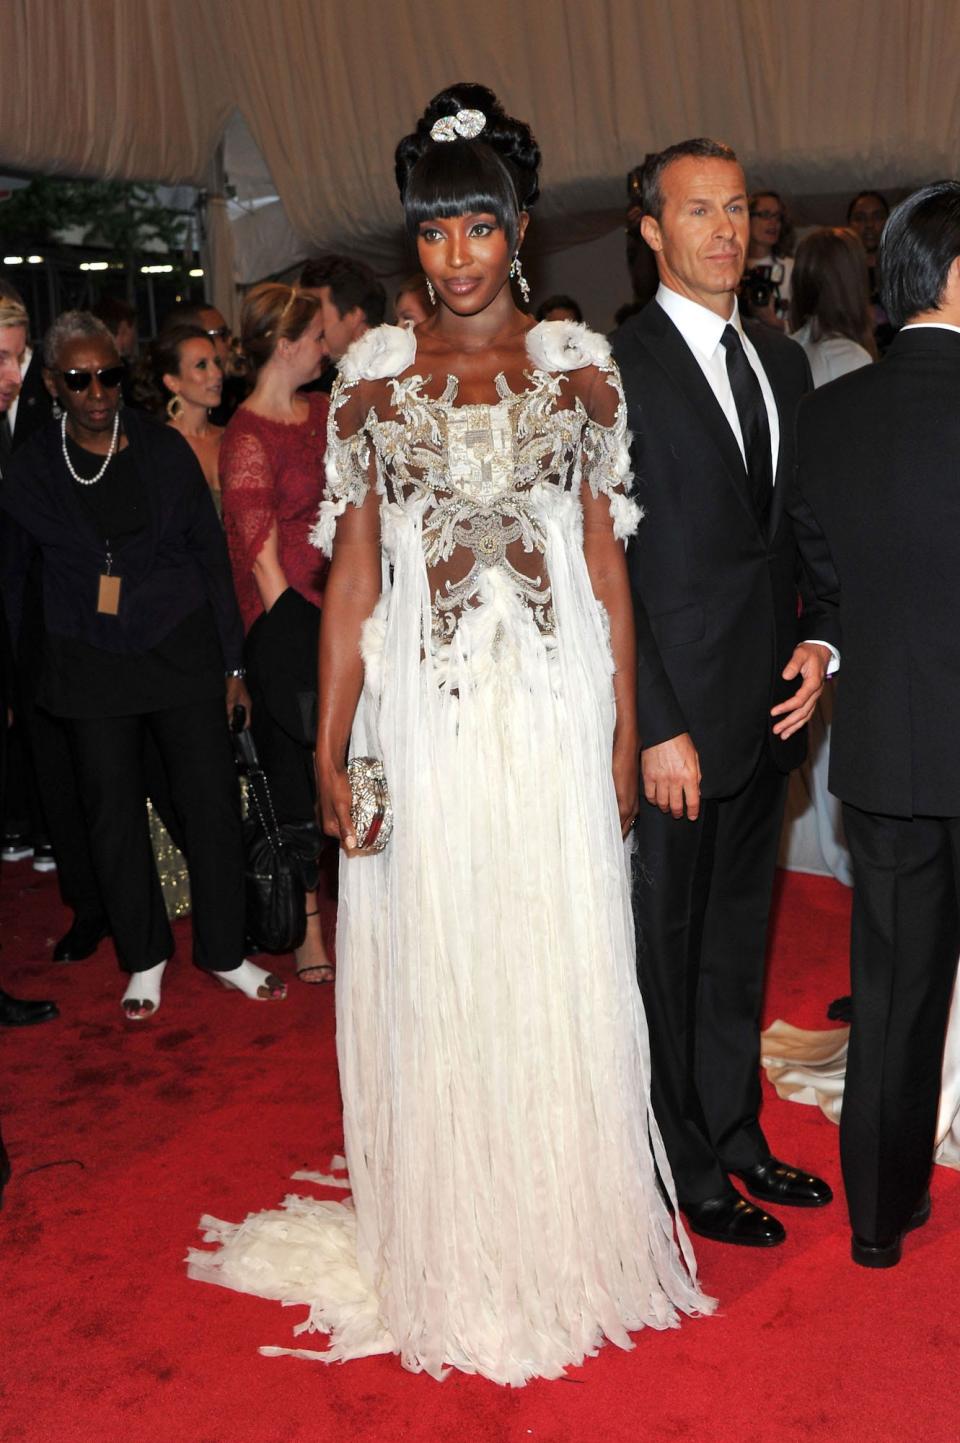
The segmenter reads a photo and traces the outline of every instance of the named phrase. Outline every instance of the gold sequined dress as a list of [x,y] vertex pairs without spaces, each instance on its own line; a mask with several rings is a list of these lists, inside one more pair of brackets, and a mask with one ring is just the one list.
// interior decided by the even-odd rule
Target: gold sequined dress
[[395,1350],[407,1367],[440,1377],[449,1366],[511,1384],[559,1374],[609,1340],[628,1348],[637,1329],[676,1327],[680,1312],[708,1311],[686,1236],[676,1232],[654,1174],[673,1184],[649,1100],[649,1049],[636,972],[628,874],[612,777],[613,665],[606,618],[593,593],[583,551],[583,509],[601,502],[617,537],[627,538],[641,518],[631,498],[624,399],[606,341],[579,326],[546,322],[527,333],[528,366],[519,377],[498,376],[488,404],[458,404],[458,378],[420,373],[413,334],[389,326],[370,332],[346,355],[332,400],[325,497],[313,537],[329,553],[339,517],[375,488],[380,497],[384,592],[362,635],[365,681],[352,739],[352,753],[382,757],[396,813],[394,835],[383,854],[342,862],[337,942],[337,1031],[350,1201],[296,1197],[237,1226],[206,1218],[207,1238],[219,1248],[190,1254],[193,1276],[310,1307],[303,1329],[330,1334],[329,1348],[297,1354],[327,1361]]

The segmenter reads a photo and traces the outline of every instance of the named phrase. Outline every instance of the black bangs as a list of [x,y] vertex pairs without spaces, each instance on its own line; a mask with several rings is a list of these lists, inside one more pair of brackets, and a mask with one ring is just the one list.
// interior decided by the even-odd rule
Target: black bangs
[[465,214],[493,214],[506,234],[510,250],[515,248],[518,230],[519,209],[516,184],[506,163],[488,145],[467,140],[433,144],[428,148],[411,170],[404,195],[405,220],[408,233],[415,242],[421,222],[433,219],[444,219]]

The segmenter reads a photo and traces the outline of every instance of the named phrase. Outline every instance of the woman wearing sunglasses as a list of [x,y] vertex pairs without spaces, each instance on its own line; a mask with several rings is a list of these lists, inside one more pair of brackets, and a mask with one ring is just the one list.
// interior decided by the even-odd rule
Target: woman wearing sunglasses
[[121,967],[131,975],[122,1001],[126,1017],[140,1021],[159,1008],[163,973],[174,947],[150,847],[142,756],[147,733],[155,740],[169,777],[172,799],[185,836],[193,902],[193,954],[196,965],[254,1000],[279,1000],[286,994],[282,982],[243,958],[243,868],[239,798],[226,720],[235,704],[250,705],[241,670],[242,633],[222,531],[202,471],[188,445],[174,430],[120,407],[121,365],[113,340],[103,324],[85,312],[66,312],[55,321],[44,343],[45,381],[61,415],[17,454],[0,487],[0,507],[4,512],[2,574],[11,630],[18,635],[26,574],[37,552],[42,558],[45,634],[39,703],[68,722],[96,870]]

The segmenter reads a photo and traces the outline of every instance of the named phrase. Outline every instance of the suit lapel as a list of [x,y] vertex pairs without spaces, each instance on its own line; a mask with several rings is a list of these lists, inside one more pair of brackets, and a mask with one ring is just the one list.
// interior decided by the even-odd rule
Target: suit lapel
[[635,336],[654,360],[671,379],[696,422],[708,435],[723,460],[725,470],[740,501],[756,525],[757,519],[748,487],[748,477],[741,452],[726,417],[694,355],[676,327],[654,299],[640,314]]

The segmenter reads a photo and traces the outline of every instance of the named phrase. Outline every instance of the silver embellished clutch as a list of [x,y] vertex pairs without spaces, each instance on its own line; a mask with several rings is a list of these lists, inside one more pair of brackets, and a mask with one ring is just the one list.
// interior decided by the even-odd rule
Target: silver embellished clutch
[[382,761],[371,757],[358,757],[348,761],[347,774],[352,794],[351,817],[359,849],[372,853],[383,852],[393,831],[393,810]]

